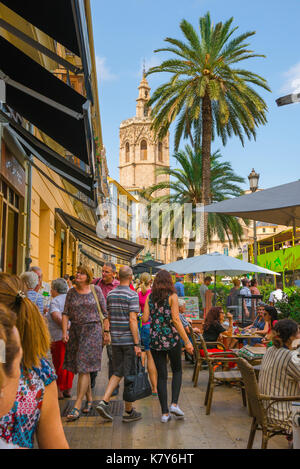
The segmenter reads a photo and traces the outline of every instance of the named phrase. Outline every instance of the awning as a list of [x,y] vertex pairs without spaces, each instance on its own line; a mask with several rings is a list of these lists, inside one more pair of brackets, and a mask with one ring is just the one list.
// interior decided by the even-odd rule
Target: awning
[[6,120],[8,123],[8,130],[19,142],[25,150],[27,154],[32,154],[43,163],[58,174],[81,192],[88,196],[90,199],[95,200],[95,191],[93,177],[57,153],[18,124],[4,113],[0,111],[1,120]]
[[10,107],[86,164],[90,166],[92,172],[94,172],[94,142],[92,138],[93,133],[90,115],[90,102],[71,87],[53,75],[2,37],[0,37],[0,56],[6,60],[0,60],[0,77],[6,82],[6,103]]
[[97,264],[101,266],[105,265],[104,264],[104,261],[93,255],[89,252],[88,252],[83,249],[80,250],[80,251],[83,255]]
[[254,194],[245,195],[235,198],[212,204],[204,207],[205,212],[209,212],[224,214],[258,221],[262,221],[275,224],[287,226],[300,226],[300,180],[294,182],[274,187],[253,193]]
[[83,67],[85,72],[87,96],[93,102],[90,82],[90,55],[87,28],[85,15],[84,0],[54,0],[48,1],[42,0],[28,0],[24,1],[16,0],[1,0],[2,3],[36,27],[64,46],[69,50],[81,58]]
[[135,266],[133,266],[133,273],[136,274],[141,274],[145,272],[152,274],[158,273],[160,270],[158,267],[163,265],[163,263],[156,261],[155,261],[152,260],[144,262],[135,264]]
[[60,209],[56,209],[56,213],[61,219],[64,224],[69,227],[76,239],[89,246],[99,251],[104,254],[109,254],[129,262],[139,254],[144,248],[144,246],[137,244],[125,239],[117,237],[109,237],[102,239],[97,236],[96,227],[86,223],[81,220],[66,213]]

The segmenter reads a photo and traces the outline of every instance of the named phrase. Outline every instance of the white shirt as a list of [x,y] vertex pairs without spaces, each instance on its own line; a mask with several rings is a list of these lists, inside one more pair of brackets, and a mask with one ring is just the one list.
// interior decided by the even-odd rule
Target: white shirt
[[59,295],[52,299],[51,303],[50,304],[49,312],[47,315],[49,331],[53,342],[60,341],[62,340],[62,329],[52,318],[52,313],[54,312],[58,312],[61,317],[64,310],[64,307],[66,299],[66,294],[59,294]]
[[243,295],[250,298],[245,298],[245,302],[247,307],[251,307],[251,292],[249,288],[245,286],[239,291],[240,295]]
[[284,292],[280,289],[276,289],[275,291],[271,292],[269,299],[269,302],[271,302],[275,304],[278,301],[282,301],[282,300],[284,297]]

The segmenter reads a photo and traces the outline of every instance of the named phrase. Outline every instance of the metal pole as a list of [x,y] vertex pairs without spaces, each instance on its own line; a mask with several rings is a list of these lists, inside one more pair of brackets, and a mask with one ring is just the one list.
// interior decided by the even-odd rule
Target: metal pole
[[31,210],[32,188],[32,167],[31,163],[32,157],[31,154],[27,163],[28,180],[27,181],[27,193],[26,216],[26,238],[25,261],[25,271],[29,271],[30,267],[30,265],[32,261],[30,257],[31,243]]
[[[254,220],[253,232],[254,242],[254,264],[257,265],[257,237],[256,224],[256,220]],[[258,275],[256,272],[255,275],[256,280],[258,279]]]

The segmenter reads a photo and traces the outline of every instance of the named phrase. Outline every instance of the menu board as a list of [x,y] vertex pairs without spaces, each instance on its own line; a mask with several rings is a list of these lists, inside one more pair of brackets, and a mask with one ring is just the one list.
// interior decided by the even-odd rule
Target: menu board
[[186,306],[185,317],[189,318],[190,319],[200,319],[199,314],[199,298],[197,297],[183,297],[183,298],[185,301]]

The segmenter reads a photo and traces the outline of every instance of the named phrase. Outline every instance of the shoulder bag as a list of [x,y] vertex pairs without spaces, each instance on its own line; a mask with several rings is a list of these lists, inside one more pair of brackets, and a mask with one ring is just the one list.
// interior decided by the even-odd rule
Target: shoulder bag
[[148,374],[142,364],[141,358],[139,356],[136,361],[136,373],[133,375],[129,375],[124,377],[124,385],[123,400],[127,402],[134,402],[152,395],[152,389],[148,379]]

